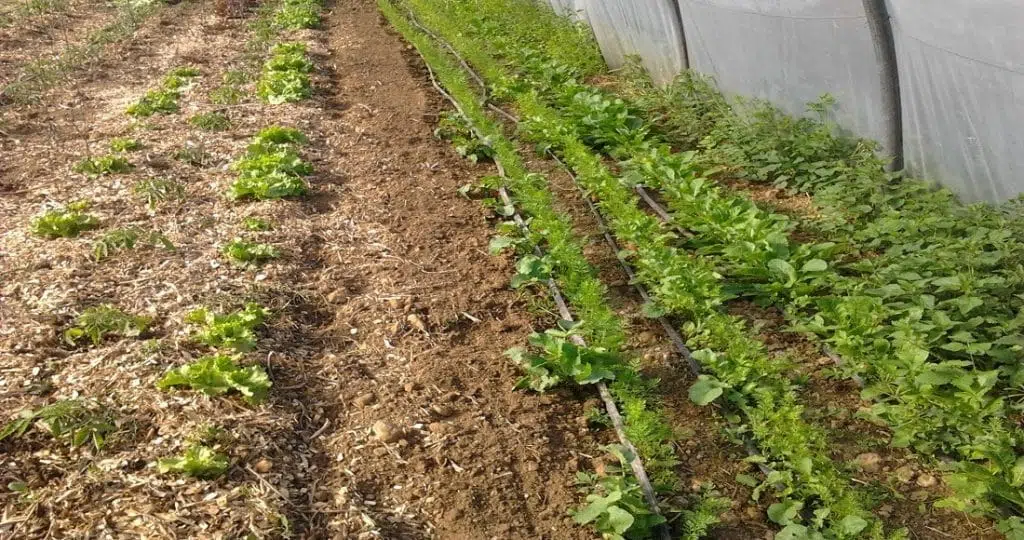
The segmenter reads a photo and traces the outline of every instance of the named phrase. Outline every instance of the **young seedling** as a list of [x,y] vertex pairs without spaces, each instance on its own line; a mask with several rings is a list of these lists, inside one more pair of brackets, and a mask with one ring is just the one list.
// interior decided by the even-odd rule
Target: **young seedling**
[[133,189],[134,193],[144,199],[148,207],[152,210],[160,203],[168,200],[184,198],[184,186],[172,180],[153,178],[149,179],[141,180],[134,184]]
[[189,124],[199,129],[207,131],[222,131],[226,130],[230,127],[231,123],[227,116],[222,113],[215,112],[196,114],[189,119]]
[[151,246],[160,246],[169,251],[173,251],[175,247],[164,235],[156,231],[144,232],[134,228],[121,228],[109,232],[93,243],[93,256],[96,261],[100,261],[118,251],[131,249],[135,248],[141,238],[144,245]]
[[227,457],[206,446],[200,445],[193,445],[188,448],[182,456],[158,459],[157,470],[162,474],[175,473],[207,480],[217,478],[227,471],[230,465]]
[[112,155],[85,158],[73,167],[73,171],[84,174],[91,178],[97,178],[101,176],[115,174],[126,173],[132,170],[133,166],[128,160],[120,156]]
[[539,354],[532,354],[519,347],[509,349],[505,354],[526,370],[526,375],[517,382],[516,389],[529,388],[538,392],[545,392],[567,378],[579,384],[593,384],[601,381],[615,379],[615,368],[621,365],[621,360],[615,355],[602,348],[581,347],[573,343],[570,338],[579,332],[578,325],[567,328],[548,329],[545,333],[533,333],[529,339],[530,345],[539,350]]
[[223,354],[203,357],[192,363],[169,371],[156,385],[159,389],[164,390],[180,386],[185,386],[209,396],[218,396],[234,391],[240,393],[245,401],[251,404],[263,402],[272,384],[264,369],[257,365],[241,367],[236,364],[238,358]]
[[49,210],[40,216],[34,218],[31,224],[32,232],[36,235],[51,239],[62,237],[69,238],[78,236],[81,232],[99,227],[99,221],[96,217],[84,212],[89,206],[88,202],[81,201],[70,204],[63,208]]
[[247,304],[244,310],[235,312],[225,315],[218,315],[205,308],[199,308],[190,312],[184,320],[188,323],[200,326],[199,330],[196,334],[196,340],[209,346],[230,348],[240,352],[246,352],[255,348],[256,342],[255,328],[261,325],[270,312],[256,303],[252,302]]
[[123,337],[137,337],[145,331],[151,322],[150,318],[146,317],[130,315],[111,305],[105,304],[86,309],[75,319],[75,326],[65,331],[64,336],[66,341],[71,345],[76,345],[78,340],[84,337],[89,338],[93,345],[97,345],[109,335],[117,335]]
[[242,264],[260,264],[279,257],[281,252],[273,245],[249,242],[240,238],[236,238],[222,248],[222,252],[230,259],[234,262]]
[[243,219],[243,226],[246,230],[253,231],[268,231],[273,229],[273,224],[267,220],[257,217],[250,216]]
[[162,90],[153,90],[149,91],[137,102],[131,105],[126,109],[126,113],[131,116],[139,118],[149,117],[155,114],[170,114],[179,111],[178,100],[179,94],[176,90],[168,89]]
[[102,449],[109,435],[118,430],[115,420],[109,412],[99,407],[91,406],[80,400],[61,400],[37,410],[26,409],[20,412],[16,418],[0,428],[0,441],[9,438],[21,437],[34,425],[40,426],[55,439],[66,438],[72,447],[77,447],[89,442],[97,451]]
[[113,152],[132,152],[141,149],[142,145],[134,139],[128,138],[115,138],[110,140],[110,147]]

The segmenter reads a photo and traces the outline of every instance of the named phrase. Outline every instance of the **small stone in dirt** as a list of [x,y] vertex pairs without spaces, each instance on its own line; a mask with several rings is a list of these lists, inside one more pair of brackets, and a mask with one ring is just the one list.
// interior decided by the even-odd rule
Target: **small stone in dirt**
[[262,458],[254,464],[254,469],[259,473],[264,474],[270,472],[273,466],[273,462],[266,458]]
[[855,465],[862,470],[866,472],[877,472],[881,466],[881,457],[876,453],[862,453],[855,457]]
[[406,393],[407,392],[413,392],[418,389],[419,389],[419,384],[415,382],[407,382],[403,387]]
[[654,332],[648,331],[642,331],[638,336],[638,342],[642,345],[647,345],[655,343],[657,341],[657,337]]
[[394,309],[398,309],[402,307],[403,303],[401,298],[392,298],[387,300],[388,306]]
[[440,403],[436,403],[429,406],[432,413],[440,417],[450,417],[453,413],[453,409],[446,405]]
[[343,289],[336,289],[327,295],[327,301],[330,303],[336,303],[344,299],[346,295],[346,291]]
[[359,396],[354,399],[353,403],[359,408],[363,408],[375,402],[377,397],[372,393],[368,393]]
[[900,482],[905,483],[909,483],[913,478],[915,473],[913,469],[910,465],[905,465],[896,469],[894,475]]
[[449,425],[444,423],[438,422],[433,422],[428,425],[427,429],[432,433],[443,434],[450,431]]
[[378,421],[373,424],[372,429],[373,433],[378,440],[387,443],[391,443],[396,441],[401,438],[402,434],[398,428],[387,422],[383,421]]
[[418,315],[414,314],[409,314],[407,317],[407,322],[416,329],[424,333],[428,333],[424,322]]
[[457,392],[452,391],[447,393],[440,398],[441,401],[452,402],[456,401],[461,395]]
[[935,486],[937,483],[936,477],[930,474],[921,474],[916,481],[917,485],[923,488],[927,488]]

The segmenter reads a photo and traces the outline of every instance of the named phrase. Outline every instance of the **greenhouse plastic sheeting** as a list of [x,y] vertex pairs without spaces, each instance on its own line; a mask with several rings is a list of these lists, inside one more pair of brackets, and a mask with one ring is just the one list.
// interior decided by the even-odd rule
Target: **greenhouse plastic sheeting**
[[670,81],[686,67],[686,56],[682,33],[674,0],[584,0],[586,17],[591,25],[606,62],[614,69],[623,66],[627,56],[638,55],[647,71],[656,82],[663,83]]
[[579,20],[585,20],[585,4],[586,0],[549,0],[549,2],[554,11],[560,15],[567,16]]
[[940,182],[968,201],[986,200],[999,201],[1011,198],[1024,190],[1024,64],[1024,5],[1018,0],[887,0],[896,48],[903,115],[905,164],[911,174]]
[[887,155],[895,155],[899,151],[897,132],[898,112],[892,104],[883,99],[883,84],[885,80],[862,2],[858,0],[678,0],[691,69],[714,77],[719,88],[727,93],[768,100],[791,114],[807,114],[806,105],[827,92],[836,98],[834,120],[841,126],[857,135],[879,141]]

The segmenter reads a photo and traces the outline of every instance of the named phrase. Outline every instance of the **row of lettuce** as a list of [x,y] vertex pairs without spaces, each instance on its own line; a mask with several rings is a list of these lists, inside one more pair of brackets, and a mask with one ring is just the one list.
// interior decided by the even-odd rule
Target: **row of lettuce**
[[[162,390],[186,387],[209,396],[237,393],[252,406],[266,400],[272,382],[262,365],[242,365],[245,355],[257,346],[257,330],[271,313],[252,301],[241,310],[221,314],[204,307],[190,311],[186,316],[192,342],[213,349],[213,353],[168,371],[155,385]],[[308,142],[306,136],[294,128],[270,126],[257,133],[243,155],[231,166],[239,174],[224,195],[231,200],[270,200],[304,195],[309,189],[304,178],[314,171],[299,155],[299,148]],[[20,437],[36,428],[75,447],[87,444],[99,452],[122,425],[111,408],[82,398],[59,400],[36,409],[25,409],[0,429],[0,440]],[[304,43],[280,43],[272,47],[257,85],[257,95],[270,104],[297,101],[309,95],[309,73],[312,69]],[[98,346],[112,339],[131,339],[147,336],[153,319],[128,313],[109,303],[83,309],[63,335],[69,347]],[[181,455],[159,459],[155,466],[160,473],[179,473],[203,479],[217,478],[231,467],[229,457],[219,451],[216,430],[194,435]],[[265,5],[251,25],[255,35],[249,44],[254,51],[264,50],[277,32],[312,27],[319,23],[319,4],[313,1],[290,1]],[[191,65],[169,71],[157,88],[148,91],[125,112],[142,123],[156,114],[167,115],[179,112],[179,101],[202,72]],[[31,232],[44,238],[73,238],[102,226],[101,220],[88,212],[89,202],[78,201],[45,212],[32,221]],[[176,249],[160,232],[131,227],[109,231],[93,242],[93,258],[98,263],[122,251],[153,246]],[[128,156],[144,146],[134,139],[118,138],[110,141],[111,154],[89,157],[72,168],[94,181],[106,176],[128,173],[134,168]],[[220,249],[230,261],[247,266],[256,266],[281,255],[275,246],[235,238]],[[160,203],[184,196],[184,186],[171,180],[150,178],[137,182],[133,188],[153,212]],[[211,101],[224,105],[237,103],[244,95],[241,87],[248,75],[239,71],[226,74],[224,84],[211,92]],[[226,115],[217,111],[193,115],[188,123],[201,130],[222,131],[231,125]],[[248,217],[240,225],[250,232],[269,231],[274,225],[261,218]]]
[[[744,411],[751,433],[778,473],[769,483],[787,485],[786,504],[814,506],[782,520],[786,533],[816,531],[829,537],[851,537],[879,530],[831,461],[823,434],[805,422],[790,368],[769,355],[740,320],[723,314],[722,306],[738,297],[783,309],[791,329],[818,337],[843,359],[840,373],[868,382],[862,396],[875,404],[862,414],[890,428],[893,446],[909,446],[953,473],[946,478],[956,492],[939,505],[1009,518],[999,525],[1007,535],[1018,534],[1024,472],[1017,450],[1020,441],[1011,397],[1019,382],[1023,295],[1020,209],[958,205],[948,192],[886,174],[870,143],[834,138],[828,124],[789,118],[764,105],[731,106],[704,81],[688,74],[664,91],[636,79],[587,84],[588,78],[601,73],[601,60],[586,35],[543,10],[510,0],[447,1],[409,0],[409,6],[484,75],[495,98],[514,103],[524,119],[519,128],[526,139],[561,156],[594,195],[654,299],[651,311],[679,316],[709,375],[699,380],[690,394],[702,403],[721,395]],[[736,176],[814,195],[817,213],[791,218],[759,207],[746,195],[714,180]],[[663,223],[644,209],[630,187],[639,185],[655,189],[672,211],[671,223]],[[694,234],[677,235],[679,227]]]

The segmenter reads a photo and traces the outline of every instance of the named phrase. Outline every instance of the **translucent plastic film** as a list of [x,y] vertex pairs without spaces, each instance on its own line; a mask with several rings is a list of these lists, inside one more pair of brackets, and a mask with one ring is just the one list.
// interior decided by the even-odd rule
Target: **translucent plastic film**
[[628,55],[638,55],[654,80],[660,83],[668,82],[686,67],[685,47],[674,0],[585,0],[586,17],[591,25],[604,57],[612,68],[622,67]]
[[857,135],[879,141],[887,154],[894,155],[898,150],[894,134],[897,111],[883,100],[883,76],[862,2],[857,0],[679,0],[691,69],[714,77],[719,87],[726,93],[768,100],[791,114],[806,114],[806,104],[829,92],[836,99],[835,119],[839,125]]
[[1024,190],[1024,65],[1024,4],[1019,0],[887,0],[896,48],[903,116],[904,158],[907,169],[912,175],[938,181],[956,192],[966,201],[1010,199]]

